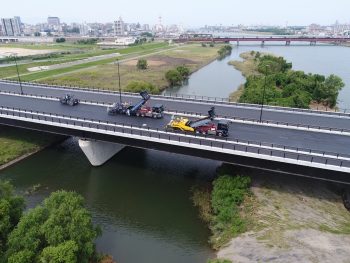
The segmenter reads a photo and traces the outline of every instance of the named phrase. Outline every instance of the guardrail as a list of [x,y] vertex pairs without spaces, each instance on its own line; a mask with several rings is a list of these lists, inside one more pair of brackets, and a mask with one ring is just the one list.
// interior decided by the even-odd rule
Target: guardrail
[[336,154],[330,158],[329,153],[314,155],[315,153],[310,150],[312,154],[297,152],[289,152],[284,149],[272,149],[262,148],[263,142],[259,146],[251,144],[244,145],[225,139],[213,137],[209,140],[195,134],[181,133],[180,134],[157,129],[152,129],[137,125],[132,125],[114,122],[102,122],[99,120],[69,116],[64,116],[56,114],[33,111],[29,111],[16,108],[0,107],[0,114],[3,115],[24,118],[30,120],[36,120],[48,122],[54,124],[58,124],[69,125],[74,127],[95,129],[104,132],[104,131],[135,136],[135,135],[152,140],[156,139],[170,141],[174,144],[181,143],[206,147],[218,150],[228,150],[257,155],[274,158],[290,159],[299,162],[299,161],[316,164],[350,169],[350,160],[343,160],[344,156]]
[[[161,99],[176,100],[180,99],[185,101],[189,101],[220,104],[235,106],[240,107],[253,108],[260,109],[262,105],[256,104],[230,102],[228,98],[223,98],[207,96],[189,95],[185,94],[171,93],[161,95],[152,95],[152,97]],[[325,114],[339,116],[343,116],[350,117],[350,109],[334,108],[330,108],[326,107],[325,110],[317,109],[318,110],[296,108],[268,105],[264,105],[264,109],[285,111],[305,113],[321,114]],[[23,85],[27,85],[47,87],[83,91],[95,92],[100,93],[100,92],[118,95],[119,91],[102,89],[91,87],[83,87],[71,86],[57,85],[47,84],[36,82],[22,82]],[[139,93],[127,92],[122,92],[122,94],[131,96],[135,96],[139,97]],[[8,83],[13,83],[18,84],[18,81],[7,80],[5,79],[0,79],[0,81]]]
[[[297,123],[281,122],[282,121],[264,120],[260,121],[256,119],[246,118],[233,116],[223,115],[216,115],[217,118],[221,118],[235,121],[239,121],[248,122],[260,125],[267,124],[267,125],[271,124],[284,127],[295,128],[302,128],[307,129],[311,131],[323,131],[336,132],[345,134],[346,133],[350,134],[350,129],[339,128],[327,127],[325,126],[309,125]],[[190,115],[194,116],[203,117],[203,114],[198,113],[194,112],[175,110],[170,109],[166,107],[166,111],[171,112],[178,114]],[[55,99],[59,99],[59,97],[53,96],[43,95],[39,95],[26,93],[25,96],[40,98]],[[109,103],[89,100],[80,100],[81,102],[108,106],[112,105]],[[4,91],[0,91],[0,93],[19,95],[21,95],[20,93],[16,92]]]

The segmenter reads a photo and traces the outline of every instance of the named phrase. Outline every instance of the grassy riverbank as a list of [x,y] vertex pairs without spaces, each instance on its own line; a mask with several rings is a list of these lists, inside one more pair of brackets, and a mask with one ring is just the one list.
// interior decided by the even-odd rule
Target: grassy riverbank
[[[137,58],[120,63],[121,85],[123,90],[127,90],[128,84],[133,81],[141,81],[153,84],[156,88],[154,93],[158,93],[168,85],[165,75],[166,72],[179,66],[185,65],[193,72],[201,68],[217,58],[220,45],[213,47],[203,47],[200,45],[190,45],[186,46],[180,46],[176,48],[156,54],[145,57],[148,63],[148,68],[145,70],[138,70],[136,66],[137,62]],[[47,77],[39,81],[45,83],[69,85],[75,85],[83,87],[93,87],[113,90],[118,88],[117,79],[117,70],[115,65],[110,63],[101,63],[101,64],[74,72],[62,74],[57,74],[51,77]]]
[[55,135],[22,129],[12,128],[13,127],[0,126],[0,166],[4,165],[20,157],[37,151],[55,142],[63,139],[63,137]]
[[[313,262],[346,262],[350,251],[350,213],[344,208],[340,194],[341,186],[319,181],[244,168],[240,168],[225,164],[219,171],[219,176],[209,187],[195,188],[193,192],[193,202],[199,209],[201,218],[207,222],[213,234],[210,242],[214,248],[218,249],[218,261],[213,260],[208,262],[269,262],[273,258],[279,258],[281,262],[298,262],[302,261]],[[235,176],[242,173],[248,176]]]
[[228,63],[238,69],[246,79],[244,86],[230,96],[231,100],[238,100],[239,102],[246,103],[260,104],[264,96],[264,104],[274,105],[299,108],[313,108],[317,106],[332,108],[336,106],[338,95],[344,84],[340,78],[334,75],[326,77],[318,74],[306,74],[305,72],[292,70],[292,63],[287,62],[283,57],[277,57],[270,54],[252,51],[243,53],[240,56],[244,61],[232,61]]

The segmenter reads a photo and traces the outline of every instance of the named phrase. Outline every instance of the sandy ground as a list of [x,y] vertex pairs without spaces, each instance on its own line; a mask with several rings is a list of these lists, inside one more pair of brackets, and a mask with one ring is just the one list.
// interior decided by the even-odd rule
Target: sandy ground
[[0,56],[9,56],[9,53],[16,53],[18,57],[19,56],[28,56],[32,55],[45,54],[55,52],[55,50],[36,50],[32,49],[16,48],[4,47],[0,47]]
[[252,230],[234,239],[225,247],[218,252],[218,258],[224,258],[229,259],[233,262],[325,262],[350,262],[350,212],[344,208],[339,192],[339,187],[321,182],[287,177],[271,177],[267,176],[253,177],[253,185],[252,190],[254,195],[251,213],[252,221]]

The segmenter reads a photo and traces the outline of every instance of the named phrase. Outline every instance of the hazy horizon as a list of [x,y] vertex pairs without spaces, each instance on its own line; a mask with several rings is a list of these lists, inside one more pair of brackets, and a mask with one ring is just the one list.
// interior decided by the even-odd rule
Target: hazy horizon
[[179,0],[175,3],[168,3],[164,1],[157,0],[141,1],[122,1],[102,0],[91,3],[80,0],[73,1],[63,0],[55,2],[49,2],[42,0],[33,0],[12,4],[8,2],[4,3],[0,11],[0,17],[4,18],[16,16],[20,16],[23,23],[33,24],[46,22],[48,16],[58,16],[62,22],[70,23],[75,22],[86,22],[90,23],[97,22],[113,22],[121,16],[125,22],[139,22],[142,24],[154,24],[158,23],[158,17],[161,16],[163,24],[181,24],[187,27],[195,27],[207,25],[236,25],[240,24],[251,25],[308,25],[312,23],[316,23],[326,25],[334,24],[337,19],[341,23],[350,23],[350,16],[347,11],[350,10],[350,2],[345,0],[338,0],[336,4],[333,2],[322,0],[316,2],[309,0],[296,0],[288,2],[273,0],[258,1],[256,0],[250,0],[239,2],[227,0],[222,0],[204,3],[197,0],[191,1]]

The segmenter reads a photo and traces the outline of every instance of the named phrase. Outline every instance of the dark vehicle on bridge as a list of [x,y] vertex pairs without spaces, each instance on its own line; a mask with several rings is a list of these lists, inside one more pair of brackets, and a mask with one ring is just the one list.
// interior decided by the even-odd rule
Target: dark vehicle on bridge
[[122,114],[130,116],[138,116],[145,117],[158,118],[162,118],[163,116],[164,106],[161,104],[157,104],[152,107],[143,105],[150,99],[150,95],[145,91],[141,91],[140,94],[142,98],[141,100],[134,105],[131,104],[126,102],[122,103],[115,103],[110,107],[107,108],[107,112],[109,115],[113,115]]
[[146,117],[157,118],[163,118],[164,106],[161,104],[156,104],[152,107],[148,106],[143,106],[136,112],[136,116]]
[[179,131],[192,132],[205,135],[214,135],[222,137],[227,137],[229,132],[228,133],[229,127],[229,122],[225,120],[221,120],[217,125],[212,122],[215,117],[215,109],[213,106],[208,112],[208,116],[194,120],[189,120],[188,118],[180,116],[173,117],[172,119],[166,127],[166,131],[174,131],[178,130]]
[[74,97],[74,95],[69,94],[65,94],[64,97],[60,97],[59,100],[61,104],[65,105],[74,106],[79,104],[79,100],[78,99]]
[[197,127],[195,130],[196,133],[200,133],[206,135],[214,135],[222,137],[227,137],[228,135],[229,125],[229,121],[225,120],[220,120],[216,126],[214,123],[209,123],[209,124]]

